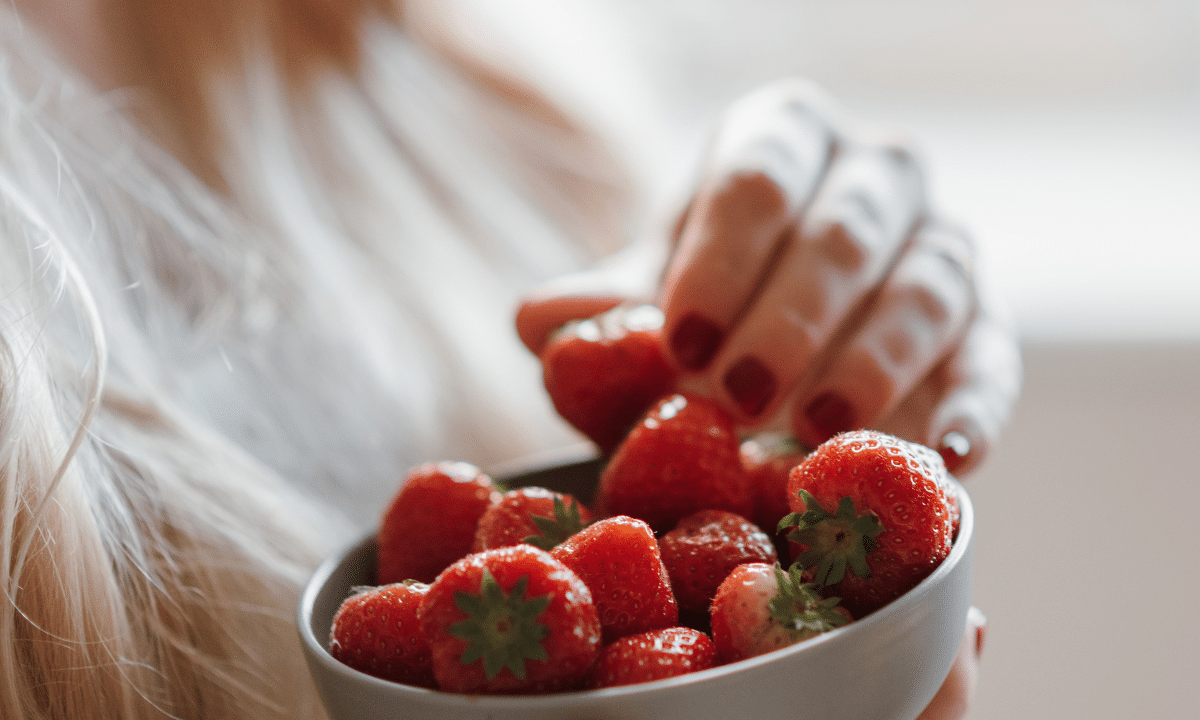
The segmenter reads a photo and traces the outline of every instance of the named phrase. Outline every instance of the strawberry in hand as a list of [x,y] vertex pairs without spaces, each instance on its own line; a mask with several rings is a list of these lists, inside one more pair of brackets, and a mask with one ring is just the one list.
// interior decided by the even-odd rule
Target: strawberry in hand
[[797,560],[812,572],[815,581],[841,597],[843,604],[859,617],[874,611],[909,590],[931,573],[950,554],[956,505],[946,496],[950,486],[941,457],[932,450],[880,432],[864,430],[840,434],[821,445],[792,472],[789,481],[789,496],[794,512],[780,521],[780,528],[795,526],[787,538],[798,545]]
[[589,589],[578,576],[544,551],[525,543],[469,555],[448,567],[433,583],[419,609],[422,630],[430,641],[434,674],[441,689],[452,692],[473,693],[554,692],[579,686],[600,652],[601,640],[599,617]]
[[552,335],[541,354],[544,385],[556,409],[561,416],[586,435],[606,454],[611,453],[632,426],[653,403],[674,388],[675,373],[663,355],[660,338],[663,316],[658,308],[648,305],[631,306],[621,305],[595,317],[570,323]]
[[799,565],[795,564],[785,574],[778,564],[748,563],[737,567],[720,586],[713,601],[711,613],[712,636],[721,660],[728,663],[767,653],[805,640],[846,624],[853,619],[850,613],[838,605],[838,598],[821,598],[815,585],[806,581]]

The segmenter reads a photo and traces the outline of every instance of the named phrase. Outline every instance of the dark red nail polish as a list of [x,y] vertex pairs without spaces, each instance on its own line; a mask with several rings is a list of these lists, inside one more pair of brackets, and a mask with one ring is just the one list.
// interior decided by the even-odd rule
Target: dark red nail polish
[[742,412],[749,417],[755,417],[762,413],[775,394],[776,384],[773,374],[765,365],[753,357],[747,356],[735,363],[726,373],[723,380],[726,389],[737,403]]
[[671,336],[670,345],[679,363],[689,370],[701,370],[708,365],[715,354],[722,340],[722,330],[712,322],[694,313],[689,313],[678,323]]
[[969,611],[968,619],[970,623],[975,626],[975,655],[977,659],[981,657],[984,647],[987,631],[987,617],[973,605]]
[[810,424],[828,439],[839,433],[854,429],[856,420],[853,409],[845,399],[833,392],[826,392],[816,397],[806,408],[805,415]]
[[953,473],[962,466],[971,449],[970,440],[963,434],[956,431],[950,431],[944,435],[939,445],[938,450],[949,472]]

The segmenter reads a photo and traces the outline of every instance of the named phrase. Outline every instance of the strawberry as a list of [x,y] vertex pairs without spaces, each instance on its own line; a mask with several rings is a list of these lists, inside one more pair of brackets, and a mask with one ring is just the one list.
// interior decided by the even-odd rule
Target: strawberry
[[840,595],[844,604],[859,617],[873,611],[912,588],[935,569],[949,555],[953,534],[952,512],[946,496],[945,466],[939,455],[932,450],[880,432],[863,430],[840,434],[822,444],[790,474],[789,495],[794,513],[781,520],[780,527],[796,526],[787,538],[799,544],[798,561],[812,570],[817,584],[835,586],[828,591]]
[[643,519],[657,531],[667,531],[683,517],[703,509],[724,509],[746,517],[753,507],[739,456],[739,441],[732,418],[710,399],[674,394],[660,400],[623,441],[601,475],[596,503],[604,515],[624,514]]
[[430,642],[434,674],[441,689],[452,692],[473,693],[553,692],[578,687],[601,651],[600,620],[589,588],[575,573],[544,551],[525,543],[468,555],[445,569],[433,583],[419,609],[422,629]]
[[632,426],[653,402],[672,390],[676,374],[662,353],[660,334],[663,321],[662,311],[652,305],[631,306],[622,305],[592,318],[570,323],[555,333],[541,353],[544,385],[556,409],[561,416],[586,435],[606,454],[611,453]]
[[784,573],[778,564],[748,563],[739,566],[722,582],[713,600],[711,614],[712,636],[722,662],[732,662],[767,653],[797,643],[846,624],[853,619],[850,613],[837,605],[837,598],[821,598],[814,584],[806,582],[799,565],[793,565],[788,573]]
[[748,519],[773,536],[780,520],[791,512],[787,489],[787,485],[791,470],[802,461],[810,450],[791,437],[777,437],[764,434],[744,441],[740,447],[740,456],[754,503],[754,510]]
[[486,510],[479,520],[472,549],[476,552],[525,542],[548,551],[593,521],[592,513],[572,496],[558,493],[539,487],[527,487],[512,490],[504,494]]
[[588,680],[588,688],[599,688],[636,684],[669,678],[714,667],[717,660],[717,653],[713,641],[704,633],[687,627],[670,627],[622,638],[606,646]]
[[626,516],[617,516],[599,521],[576,534],[551,551],[552,556],[574,571],[590,588],[599,613],[605,642],[609,642],[619,637],[678,624],[678,611],[676,601],[652,531],[645,522]]
[[500,494],[490,478],[473,465],[460,462],[426,463],[410,470],[404,483],[394,497],[383,515],[378,533],[377,583],[386,584],[412,579],[428,583],[445,567],[470,552],[479,518]]
[[330,653],[335,659],[361,672],[390,681],[431,688],[436,687],[429,644],[421,629],[417,614],[419,606],[430,585],[411,581],[379,587],[356,588],[357,592],[344,600],[334,616],[330,636]]
[[736,566],[749,562],[775,563],[778,557],[771,539],[756,526],[737,514],[721,510],[703,510],[682,519],[673,529],[659,538],[658,545],[681,613],[707,613],[718,586]]

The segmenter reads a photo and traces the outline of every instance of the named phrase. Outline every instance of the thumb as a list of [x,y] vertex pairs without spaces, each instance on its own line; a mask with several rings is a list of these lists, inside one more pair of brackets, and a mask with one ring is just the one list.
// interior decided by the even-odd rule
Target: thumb
[[515,320],[518,336],[530,351],[539,356],[551,334],[569,321],[592,317],[627,301],[654,302],[667,250],[664,243],[644,242],[632,244],[585,270],[556,277],[530,291],[519,303]]

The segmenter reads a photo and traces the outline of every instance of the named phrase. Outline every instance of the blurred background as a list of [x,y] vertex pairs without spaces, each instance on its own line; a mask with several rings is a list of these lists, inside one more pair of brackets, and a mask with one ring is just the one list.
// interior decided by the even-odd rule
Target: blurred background
[[1064,718],[1193,717],[1200,646],[1198,554],[1191,525],[1200,496],[1200,358],[1200,0],[515,0],[497,8],[486,0],[456,0],[481,38],[508,47],[534,76],[617,142],[642,182],[667,200],[694,172],[697,152],[721,107],[761,82],[793,73],[826,85],[854,114],[905,130],[925,152],[937,206],[973,229],[991,288],[1005,298],[1023,339],[1027,376],[1023,398],[997,452],[967,483],[979,513],[975,599],[991,620],[981,683],[970,720]]

